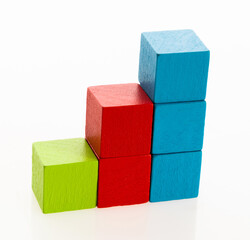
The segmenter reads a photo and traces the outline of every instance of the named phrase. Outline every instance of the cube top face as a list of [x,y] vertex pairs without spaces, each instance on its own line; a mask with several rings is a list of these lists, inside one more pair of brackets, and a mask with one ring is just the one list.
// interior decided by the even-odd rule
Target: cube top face
[[206,105],[206,101],[200,101],[196,102],[171,103],[165,104],[155,104],[154,117],[153,131],[152,144],[152,154],[161,154],[182,152],[191,151],[198,151],[202,149],[203,145],[203,140],[205,120]]
[[116,158],[100,159],[99,164],[99,170],[98,193],[98,201],[97,206],[102,208],[103,207],[108,207],[122,205],[126,205],[144,203],[149,201],[150,180],[151,168],[151,155],[141,155],[139,156],[126,157]]
[[146,104],[152,104],[151,100],[143,90],[140,85],[135,83],[130,83],[132,84],[121,84],[105,85],[89,87],[88,90],[89,91],[93,94],[98,101],[101,106],[104,107],[115,107]]
[[142,33],[142,36],[146,38],[146,39],[151,45],[156,53],[159,54],[178,53],[193,52],[208,51],[207,47],[205,46],[199,38],[194,32],[193,30],[171,30],[173,31],[168,31],[148,32]]
[[199,191],[200,173],[201,167],[202,151],[198,151],[196,152],[180,153],[160,155],[152,155],[151,187],[150,194],[150,201],[153,202],[174,200],[190,198],[194,198],[198,196]]
[[[86,122],[85,135],[88,142],[96,154],[99,158],[122,157],[128,156],[149,154],[151,149],[152,124],[153,118],[153,104],[141,87],[137,84],[123,84],[121,85],[117,85],[92,87],[88,89],[87,94]],[[104,92],[103,88],[106,89]]]
[[96,157],[92,151],[86,140],[82,138],[77,138],[73,139],[58,140],[39,142],[33,143],[33,151],[35,151],[43,165],[44,166],[48,166],[64,164],[75,163],[80,163],[92,161],[97,161]]
[[204,100],[206,96],[207,81],[209,65],[210,53],[203,43],[199,39],[192,30],[182,30],[180,31],[170,31],[160,32],[142,33],[141,38],[140,58],[139,67],[139,75],[138,75],[140,84],[149,97],[155,103],[183,102],[186,101],[197,101]]

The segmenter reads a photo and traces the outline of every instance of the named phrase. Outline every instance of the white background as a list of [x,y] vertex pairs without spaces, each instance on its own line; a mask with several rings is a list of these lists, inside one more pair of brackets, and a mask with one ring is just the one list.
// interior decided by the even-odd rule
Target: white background
[[[250,239],[250,125],[249,97],[250,87],[250,35],[249,27],[250,19],[248,1],[204,1],[200,0],[178,1],[143,0],[139,1],[83,1],[45,0],[41,1],[29,0],[1,0],[0,5],[0,219],[0,239],[61,239],[169,239],[173,240],[178,239]],[[211,59],[207,93],[207,112],[200,193],[197,199],[101,209],[94,209],[44,215],[39,208],[31,189],[31,144],[35,141],[80,137],[84,137],[86,87],[92,85],[115,83],[137,82],[140,39],[140,32],[148,31],[180,29],[193,28],[211,51]]]

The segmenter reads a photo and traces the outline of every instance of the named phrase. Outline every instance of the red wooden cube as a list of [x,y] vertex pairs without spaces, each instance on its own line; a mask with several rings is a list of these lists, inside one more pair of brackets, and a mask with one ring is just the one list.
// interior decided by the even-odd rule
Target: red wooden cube
[[128,157],[113,158],[99,159],[99,166],[98,189],[98,198],[97,205],[99,208],[115,206],[128,205],[135,204],[144,203],[149,201],[150,181],[151,167],[151,154],[147,155],[144,155]]
[[86,138],[88,142],[97,155],[101,158],[129,156],[149,154],[151,149],[152,117],[153,119],[153,103],[144,91],[139,84],[119,84],[115,85],[94,86],[87,89],[86,127],[85,132]]

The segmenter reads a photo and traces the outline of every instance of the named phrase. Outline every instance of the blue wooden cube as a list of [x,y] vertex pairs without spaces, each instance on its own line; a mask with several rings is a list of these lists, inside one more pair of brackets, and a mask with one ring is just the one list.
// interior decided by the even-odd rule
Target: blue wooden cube
[[199,101],[195,102],[168,103],[164,104],[154,104],[154,117],[152,139],[152,148],[151,150],[152,154],[161,154],[201,150],[203,146],[203,140],[205,119],[206,105],[206,101]]
[[205,100],[206,92],[210,53],[206,47],[192,30],[177,30],[173,31],[149,32],[142,33],[141,38],[141,43],[139,69],[139,82],[145,91],[154,103],[161,103],[185,101]]
[[152,155],[152,164],[150,198],[151,202],[165,201],[183,199],[190,198],[194,198],[198,196],[199,190],[200,174],[201,166],[202,152],[198,151],[197,152],[177,153],[172,154],[156,155]]

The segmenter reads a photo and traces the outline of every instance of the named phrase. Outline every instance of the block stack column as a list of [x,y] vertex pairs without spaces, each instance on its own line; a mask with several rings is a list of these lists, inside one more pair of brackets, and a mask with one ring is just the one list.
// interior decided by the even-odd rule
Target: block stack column
[[177,31],[149,32],[141,34],[141,43],[139,73],[139,83],[154,103],[154,115],[151,154],[152,152],[152,169],[151,182],[150,201],[153,202],[198,197],[202,152],[206,105],[205,101],[208,71],[210,52],[197,36],[192,30],[181,30]]
[[99,162],[98,194],[97,207],[105,207],[143,203],[149,201],[151,164],[151,156],[150,152],[151,148],[152,123],[153,117],[153,103],[143,90],[139,84],[119,84],[115,85],[109,85],[89,87],[87,91],[86,128],[85,133],[86,139],[98,158]]

